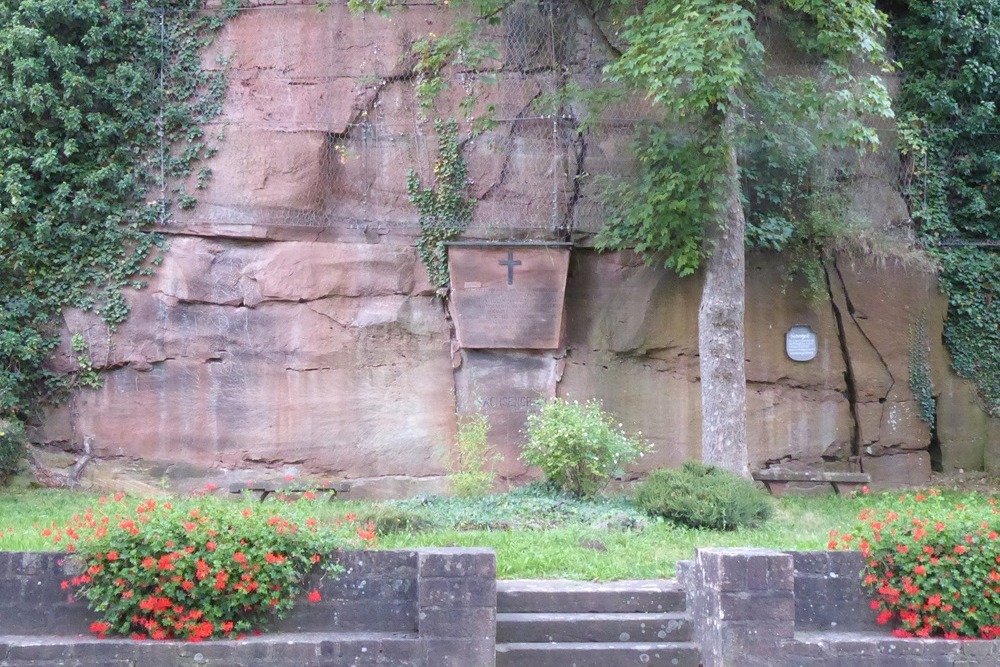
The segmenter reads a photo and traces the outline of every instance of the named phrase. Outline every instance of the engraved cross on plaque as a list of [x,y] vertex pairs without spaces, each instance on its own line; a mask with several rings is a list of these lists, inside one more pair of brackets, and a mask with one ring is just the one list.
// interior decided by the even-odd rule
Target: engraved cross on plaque
[[508,251],[508,256],[506,260],[500,260],[498,263],[507,267],[507,285],[513,285],[513,273],[514,267],[522,264],[521,260],[513,260],[513,251]]

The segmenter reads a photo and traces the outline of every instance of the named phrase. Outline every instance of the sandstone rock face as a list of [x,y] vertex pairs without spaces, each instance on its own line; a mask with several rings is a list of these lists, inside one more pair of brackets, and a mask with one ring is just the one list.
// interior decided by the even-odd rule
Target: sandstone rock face
[[[64,437],[67,417],[72,435],[93,434],[99,454],[135,456],[159,461],[179,460],[226,468],[296,464],[311,473],[350,478],[385,476],[439,478],[445,470],[439,449],[453,437],[454,423],[449,332],[440,301],[414,292],[424,279],[413,248],[288,242],[251,245],[218,239],[178,237],[148,289],[129,295],[134,314],[110,340],[92,316],[70,311],[66,316],[67,331],[84,333],[96,365],[108,369],[102,389],[78,391],[71,409],[54,412],[50,427],[55,438]],[[73,364],[68,349],[59,357],[64,365]]]
[[[631,256],[578,254],[567,297],[569,318],[567,366],[560,392],[582,397],[596,396],[629,427],[640,431],[656,444],[656,452],[642,463],[647,468],[676,465],[687,459],[700,457],[700,392],[696,327],[700,284],[696,279],[680,279],[662,270],[645,267]],[[747,328],[748,434],[752,466],[792,459],[820,463],[824,458],[850,455],[851,415],[843,378],[843,360],[836,328],[828,303],[810,307],[793,286],[783,292],[782,267],[774,265],[774,257],[765,256],[748,263]],[[806,363],[792,362],[784,353],[784,334],[794,324],[810,324],[818,334],[819,348],[816,360]]]
[[[208,68],[225,58],[230,90],[221,115],[206,128],[207,138],[221,137],[206,188],[181,183],[200,203],[166,222],[169,249],[147,288],[128,294],[133,316],[113,333],[90,313],[65,312],[64,343],[51,362],[57,371],[77,368],[69,336],[81,333],[94,366],[104,372],[103,388],[76,390],[68,404],[53,407],[35,434],[37,441],[77,445],[93,434],[99,456],[134,458],[169,477],[239,482],[286,474],[355,479],[359,494],[382,495],[445,491],[458,416],[479,409],[491,419],[491,440],[505,457],[497,472],[512,480],[532,476],[517,459],[526,417],[534,401],[555,396],[600,400],[630,431],[639,431],[656,446],[633,473],[700,457],[700,390],[696,324],[701,288],[698,278],[681,279],[628,253],[599,254],[586,248],[605,220],[597,174],[628,174],[636,167],[628,151],[635,119],[657,113],[641,100],[610,106],[589,130],[580,131],[583,103],[568,101],[553,113],[542,104],[568,81],[585,87],[599,78],[608,48],[589,16],[571,11],[543,15],[543,5],[518,5],[495,28],[498,53],[452,79],[430,113],[422,113],[412,78],[411,44],[432,33],[443,34],[455,18],[452,9],[422,4],[388,15],[355,16],[339,4],[249,2],[202,58]],[[881,485],[925,483],[933,461],[946,469],[1000,468],[1000,425],[983,412],[971,387],[952,373],[940,337],[946,307],[931,275],[914,266],[837,260],[826,265],[828,293],[810,302],[774,254],[748,257],[746,328],[748,434],[752,466],[863,468]],[[454,116],[468,133],[468,119],[458,102],[471,91],[473,114],[494,107],[498,124],[465,143],[472,193],[478,202],[466,239],[552,240],[571,229],[575,243],[567,285],[564,348],[544,351],[459,349],[447,313],[417,257],[418,216],[405,194],[408,169],[432,184],[437,142],[431,118]],[[861,162],[849,207],[889,233],[905,226],[906,208],[895,190],[896,158],[888,151]],[[785,352],[785,333],[793,326],[808,326],[818,337],[815,359],[796,363]],[[934,398],[936,429],[924,421],[909,378],[922,363]]]

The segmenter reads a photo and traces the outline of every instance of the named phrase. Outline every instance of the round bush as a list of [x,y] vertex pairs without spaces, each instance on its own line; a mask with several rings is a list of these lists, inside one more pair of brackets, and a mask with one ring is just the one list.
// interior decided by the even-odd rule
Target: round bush
[[556,398],[544,403],[528,417],[526,428],[527,440],[520,457],[526,464],[540,468],[546,479],[562,491],[579,498],[593,497],[608,484],[615,475],[623,472],[622,468],[640,458],[650,447],[646,441],[624,434],[620,425],[593,400],[583,404]]
[[734,530],[738,528],[758,526],[772,515],[773,509],[767,496],[754,486],[752,482],[722,469],[693,462],[687,462],[679,469],[665,469],[652,472],[638,490],[635,500],[637,507],[654,516],[662,516],[673,522],[695,528],[703,528],[715,530]]

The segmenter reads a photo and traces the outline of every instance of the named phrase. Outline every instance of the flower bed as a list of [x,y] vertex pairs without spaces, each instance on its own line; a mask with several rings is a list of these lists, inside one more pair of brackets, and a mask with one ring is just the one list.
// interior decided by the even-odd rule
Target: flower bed
[[[101,638],[111,635],[153,640],[176,639],[195,641],[214,638],[239,638],[264,629],[270,620],[286,616],[301,595],[305,578],[316,567],[327,576],[334,576],[344,568],[329,557],[335,551],[375,542],[371,526],[360,526],[349,518],[321,522],[312,515],[312,497],[291,503],[235,503],[209,496],[175,501],[138,500],[118,494],[75,516],[64,526],[53,525],[42,531],[57,544],[64,545],[80,568],[80,573],[61,582],[61,588],[84,600],[101,617],[90,625],[90,631]],[[305,598],[314,604],[323,598],[319,591],[311,588]]]
[[964,496],[962,502],[952,500],[935,490],[903,495],[886,507],[867,508],[860,513],[858,526],[848,534],[831,533],[830,549],[859,549],[865,558],[862,584],[872,598],[871,606],[878,614],[878,623],[896,625],[893,632],[896,637],[1000,638],[1000,513],[995,497]]

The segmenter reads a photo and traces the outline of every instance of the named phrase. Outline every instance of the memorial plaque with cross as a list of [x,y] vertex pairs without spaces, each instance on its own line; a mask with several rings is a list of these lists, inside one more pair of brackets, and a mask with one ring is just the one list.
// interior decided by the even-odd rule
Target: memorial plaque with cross
[[451,283],[451,309],[459,344],[464,348],[501,349],[558,349],[561,345],[562,321],[570,245],[559,243],[521,243],[508,244],[486,243],[454,243],[447,246]]

